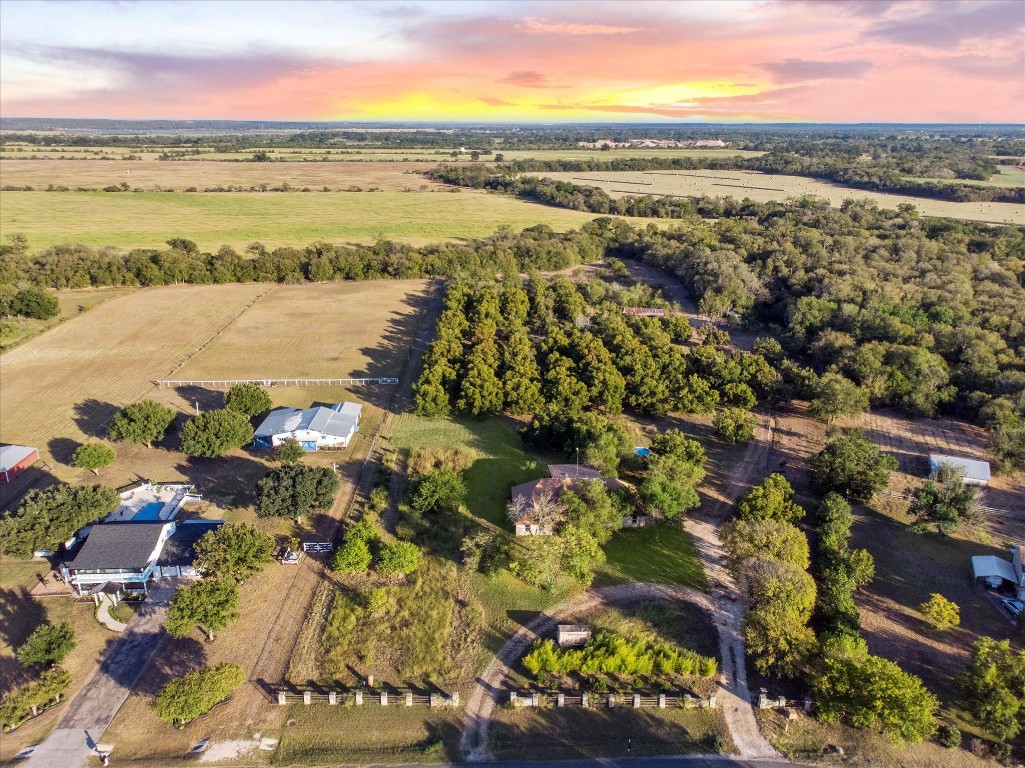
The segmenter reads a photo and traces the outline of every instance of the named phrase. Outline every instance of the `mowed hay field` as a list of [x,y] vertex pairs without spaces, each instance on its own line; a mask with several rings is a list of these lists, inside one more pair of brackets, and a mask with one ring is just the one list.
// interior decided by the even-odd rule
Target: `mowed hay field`
[[892,209],[903,203],[913,204],[922,215],[949,217],[983,222],[1025,224],[1025,206],[1011,203],[960,203],[865,191],[798,176],[773,175],[744,171],[698,171],[607,172],[597,173],[542,173],[547,178],[603,188],[616,198],[624,195],[729,196],[739,199],[748,198],[761,202],[811,195],[828,199],[831,204],[838,206],[848,199],[870,199],[883,208]]
[[[221,406],[220,388],[157,388],[153,380],[208,374],[218,365],[217,375],[247,378],[253,375],[286,375],[304,367],[312,375],[342,377],[377,366],[390,371],[403,366],[427,287],[426,281],[286,286],[259,284],[207,286],[168,286],[145,289],[109,301],[0,356],[0,441],[37,446],[57,478],[87,482],[94,476],[65,465],[76,444],[104,435],[114,413],[122,406],[149,397],[188,413],[198,399],[203,409]],[[102,474],[101,481],[115,485],[139,475],[167,481],[181,477],[202,481],[205,472],[217,469],[189,461],[174,450],[175,438],[168,438],[170,450],[118,444],[119,459]],[[270,390],[276,404],[306,407],[313,402],[336,402],[346,394],[342,388],[281,388]],[[237,467],[227,474],[255,475],[261,468],[241,453],[231,459]],[[355,393],[361,400],[385,397],[387,388],[368,388]],[[228,484],[219,493],[242,503],[245,489]],[[381,412],[370,407],[363,430],[373,432]],[[352,451],[332,456],[345,461]],[[258,309],[252,322],[245,316]],[[272,299],[265,309],[260,303]]]
[[419,280],[277,286],[212,342],[173,374],[173,379],[247,378],[269,376],[285,378],[309,377],[326,378],[399,377],[408,349],[408,337],[417,318],[417,311],[428,296],[429,281]]
[[262,163],[197,160],[169,161],[145,160],[136,161],[75,159],[56,162],[5,159],[0,162],[4,185],[31,186],[38,190],[46,189],[46,185],[97,188],[124,183],[149,191],[169,188],[181,191],[193,186],[200,190],[220,186],[260,186],[279,187],[286,183],[299,189],[306,187],[318,192],[325,187],[346,189],[350,186],[375,187],[390,191],[401,191],[408,188],[417,189],[426,182],[432,189],[443,188],[417,174],[433,166],[420,163],[388,162],[278,162]]
[[442,240],[486,237],[505,225],[517,230],[543,223],[559,231],[574,229],[596,217],[592,214],[544,206],[508,196],[466,190],[451,192],[213,193],[0,192],[0,230],[25,234],[32,250],[69,242],[99,247],[108,245],[123,248],[163,248],[170,237],[186,237],[196,242],[202,250],[215,251],[224,244],[241,249],[255,240],[270,246],[304,246],[317,241],[370,243],[382,237],[419,245]]

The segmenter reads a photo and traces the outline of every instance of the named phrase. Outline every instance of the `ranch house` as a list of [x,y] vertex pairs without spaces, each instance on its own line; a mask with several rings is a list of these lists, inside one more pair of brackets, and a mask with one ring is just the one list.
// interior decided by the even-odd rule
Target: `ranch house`
[[197,578],[199,574],[192,565],[195,558],[194,545],[207,531],[216,530],[224,521],[191,520],[180,523],[173,521],[137,521],[98,523],[89,528],[85,539],[66,559],[60,570],[63,578],[79,595],[103,593],[116,599],[123,595],[147,595],[149,582],[168,577]]
[[550,477],[532,481],[515,486],[511,491],[513,506],[522,509],[522,515],[513,520],[516,536],[550,536],[555,533],[552,526],[535,518],[534,511],[545,504],[547,500],[556,499],[564,490],[574,491],[585,480],[602,480],[610,492],[628,487],[618,479],[606,478],[594,468],[572,464],[549,464],[548,468]]
[[346,401],[329,407],[317,406],[303,410],[292,408],[283,408],[272,411],[256,430],[253,444],[255,448],[271,449],[276,448],[290,438],[297,440],[305,451],[316,451],[322,448],[346,448],[358,430],[362,405]]

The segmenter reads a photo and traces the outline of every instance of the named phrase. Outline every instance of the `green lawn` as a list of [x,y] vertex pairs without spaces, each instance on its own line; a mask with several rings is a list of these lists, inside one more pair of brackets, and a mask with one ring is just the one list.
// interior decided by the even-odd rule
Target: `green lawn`
[[495,417],[482,420],[464,419],[429,419],[409,414],[399,416],[392,429],[390,441],[396,450],[412,452],[424,449],[453,449],[465,451],[473,462],[463,475],[468,489],[466,504],[472,515],[509,530],[505,509],[510,497],[510,490],[514,485],[547,476],[546,463],[555,459],[528,452],[513,429],[506,423]]
[[292,766],[320,766],[325,765],[386,763],[390,764],[447,762],[459,760],[458,748],[459,728],[456,713],[423,708],[365,706],[360,708],[332,707],[323,704],[312,706],[292,705],[288,717],[296,725],[284,727],[278,749],[272,760],[273,765]]
[[[561,709],[535,709],[500,710],[492,724],[492,745],[498,759],[534,761],[636,755],[678,754],[715,752],[720,747],[733,751],[720,710],[648,709],[633,709],[620,706],[612,709],[568,707]],[[627,750],[628,737],[631,749]]]
[[596,583],[603,585],[638,581],[685,585],[700,589],[707,589],[707,582],[692,539],[678,524],[670,522],[645,528],[623,530],[615,534],[605,548],[607,561],[596,573]]
[[226,243],[239,249],[256,240],[271,246],[284,245],[303,246],[318,241],[345,242],[371,242],[381,237],[417,243],[456,238],[477,238],[493,234],[501,225],[520,229],[542,223],[559,230],[575,229],[596,216],[532,203],[509,196],[466,191],[459,192],[411,193],[384,191],[357,193],[204,193],[0,192],[0,229],[25,234],[33,250],[60,243],[76,242],[98,247],[108,245],[124,248],[161,248],[170,236],[192,238],[204,251],[214,251]]

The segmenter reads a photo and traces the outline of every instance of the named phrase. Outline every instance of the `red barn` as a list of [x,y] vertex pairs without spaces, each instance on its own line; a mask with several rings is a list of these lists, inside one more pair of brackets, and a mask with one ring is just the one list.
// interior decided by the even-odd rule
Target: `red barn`
[[38,450],[32,447],[13,445],[0,446],[0,482],[9,482],[23,470],[33,465],[39,458]]

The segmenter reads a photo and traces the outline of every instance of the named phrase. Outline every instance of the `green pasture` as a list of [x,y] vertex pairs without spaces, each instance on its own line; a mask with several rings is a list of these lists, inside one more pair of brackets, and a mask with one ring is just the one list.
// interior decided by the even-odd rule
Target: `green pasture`
[[543,223],[561,231],[579,227],[595,215],[549,207],[506,196],[474,192],[380,192],[304,193],[206,193],[0,192],[0,230],[25,234],[32,249],[71,242],[100,247],[109,245],[125,249],[162,247],[169,237],[186,237],[195,241],[202,250],[215,250],[225,244],[240,248],[256,240],[270,246],[301,246],[318,241],[367,243],[382,237],[417,244],[442,240],[486,237],[503,225],[518,229]]

